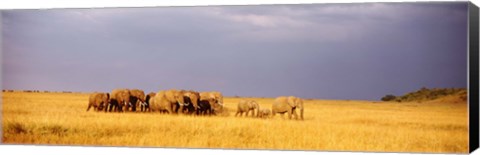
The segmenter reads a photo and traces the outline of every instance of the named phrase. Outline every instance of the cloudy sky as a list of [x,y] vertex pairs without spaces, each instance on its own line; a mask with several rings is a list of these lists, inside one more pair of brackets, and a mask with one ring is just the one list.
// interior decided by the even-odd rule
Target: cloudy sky
[[230,6],[83,9],[21,10],[5,10],[1,11],[2,45],[2,89],[18,89],[64,91],[110,91],[115,88],[139,88],[148,92],[174,88],[202,91],[218,90],[229,96],[237,95],[242,96],[274,97],[282,95],[294,95],[305,98],[377,100],[386,94],[400,95],[424,87],[467,87],[467,2],[452,3],[384,3],[293,5]]

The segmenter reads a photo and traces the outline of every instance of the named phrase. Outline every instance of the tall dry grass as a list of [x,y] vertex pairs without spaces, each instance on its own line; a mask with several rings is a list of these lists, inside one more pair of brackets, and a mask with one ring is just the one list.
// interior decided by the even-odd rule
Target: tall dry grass
[[[439,100],[421,103],[408,103],[326,100],[305,100],[305,121],[284,120],[279,116],[269,119],[262,119],[247,117],[234,117],[236,105],[240,98],[224,98],[225,104],[231,115],[219,117],[172,115],[153,113],[110,113],[86,111],[89,94],[4,92],[2,96],[2,142],[10,144],[41,144],[74,145],[129,146],[156,147],[222,148],[253,149],[323,150],[347,151],[426,152],[459,153],[468,153],[468,136],[467,107],[466,103],[454,103],[450,100]],[[262,108],[271,108],[272,98],[254,98]]]

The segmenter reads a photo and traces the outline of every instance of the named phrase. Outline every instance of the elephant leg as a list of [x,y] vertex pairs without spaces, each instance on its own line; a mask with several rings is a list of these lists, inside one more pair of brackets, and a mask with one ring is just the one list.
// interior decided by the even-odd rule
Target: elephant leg
[[286,111],[288,112],[288,118],[291,119],[292,118],[292,114],[293,110]]
[[115,104],[111,104],[109,108],[109,112],[115,112],[116,108],[116,105]]
[[180,103],[179,108],[177,112],[178,114],[183,113],[184,107],[184,106],[185,105],[181,104]]
[[173,109],[171,108],[167,108],[166,110],[168,113],[169,114],[173,114]]
[[119,103],[117,110],[118,108],[118,112],[123,112],[124,111],[123,108],[127,107],[125,106],[124,106],[120,104]]
[[298,116],[295,109],[294,111],[293,109],[292,114],[293,112],[293,117],[298,120]]
[[175,110],[179,107],[178,106],[176,103],[171,106],[172,108],[171,109]]
[[137,104],[138,106],[139,101],[135,102],[132,106],[132,111],[135,112],[136,112]]
[[198,104],[193,104],[193,109],[192,114],[196,113],[198,109]]
[[90,111],[88,110],[90,109],[92,105],[90,104],[89,104],[86,111]]

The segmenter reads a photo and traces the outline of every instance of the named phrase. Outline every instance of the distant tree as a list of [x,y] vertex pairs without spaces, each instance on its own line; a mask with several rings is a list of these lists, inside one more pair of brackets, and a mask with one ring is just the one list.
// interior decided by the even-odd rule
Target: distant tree
[[389,94],[381,98],[382,101],[391,101],[396,100],[396,96]]

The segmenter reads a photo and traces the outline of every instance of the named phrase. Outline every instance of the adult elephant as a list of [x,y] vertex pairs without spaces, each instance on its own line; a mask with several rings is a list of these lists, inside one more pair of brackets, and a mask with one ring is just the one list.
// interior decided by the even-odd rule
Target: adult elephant
[[87,109],[88,112],[91,107],[94,107],[95,112],[96,111],[100,111],[105,110],[105,112],[107,111],[107,107],[109,103],[109,99],[110,97],[109,93],[105,93],[95,92],[91,94],[90,93],[88,106]]
[[154,97],[150,99],[150,109],[153,111],[167,112],[170,114],[177,113],[178,110],[183,110],[183,105],[185,104],[184,99],[182,92],[178,90],[172,89],[173,90],[161,91],[157,92]]
[[279,96],[281,97],[277,97],[272,105],[272,117],[274,117],[276,113],[282,114],[281,115],[283,119],[284,112],[288,114],[288,118],[291,119],[293,114],[294,118],[295,116],[295,119],[298,119],[298,116],[296,112],[296,108],[300,110],[300,119],[303,120],[304,108],[302,99],[294,96]]
[[192,90],[188,90],[188,91],[183,90],[182,93],[184,97],[184,103],[183,108],[181,112],[191,114],[193,114],[197,112],[199,108],[199,104],[198,106],[200,99],[200,93]]
[[128,110],[131,106],[131,111],[135,112],[138,104],[139,105],[146,103],[145,102],[145,94],[143,90],[136,89],[132,89],[131,91],[130,89],[130,104],[127,104],[126,109]]
[[145,98],[145,102],[141,104],[140,103],[141,111],[142,112],[146,112],[148,108],[149,111],[150,109],[150,99],[154,97],[156,93],[152,92],[148,94],[147,94]]
[[114,89],[111,94],[109,111],[111,111],[113,110],[117,112],[121,112],[123,111],[123,107],[128,105],[129,103],[130,105],[130,91],[127,89]]
[[[237,107],[237,111],[235,115],[236,116],[240,115],[241,116],[244,114],[242,113],[246,113],[245,117],[246,116],[248,116],[248,115],[251,110],[252,114],[252,117],[254,117],[259,115],[259,105],[256,101],[252,100],[240,100]],[[256,112],[256,116],[255,114]]]
[[222,111],[224,109],[223,104],[223,95],[219,92],[214,91],[212,92],[202,92],[198,95],[200,95],[199,108],[199,114],[206,114],[210,115],[215,114]]
[[165,91],[158,91],[153,97],[149,99],[149,103],[150,111],[154,112],[158,112],[156,111],[163,113],[163,112],[167,112],[171,113],[173,111],[172,109],[172,105],[165,101],[166,100],[164,94],[165,96]]

